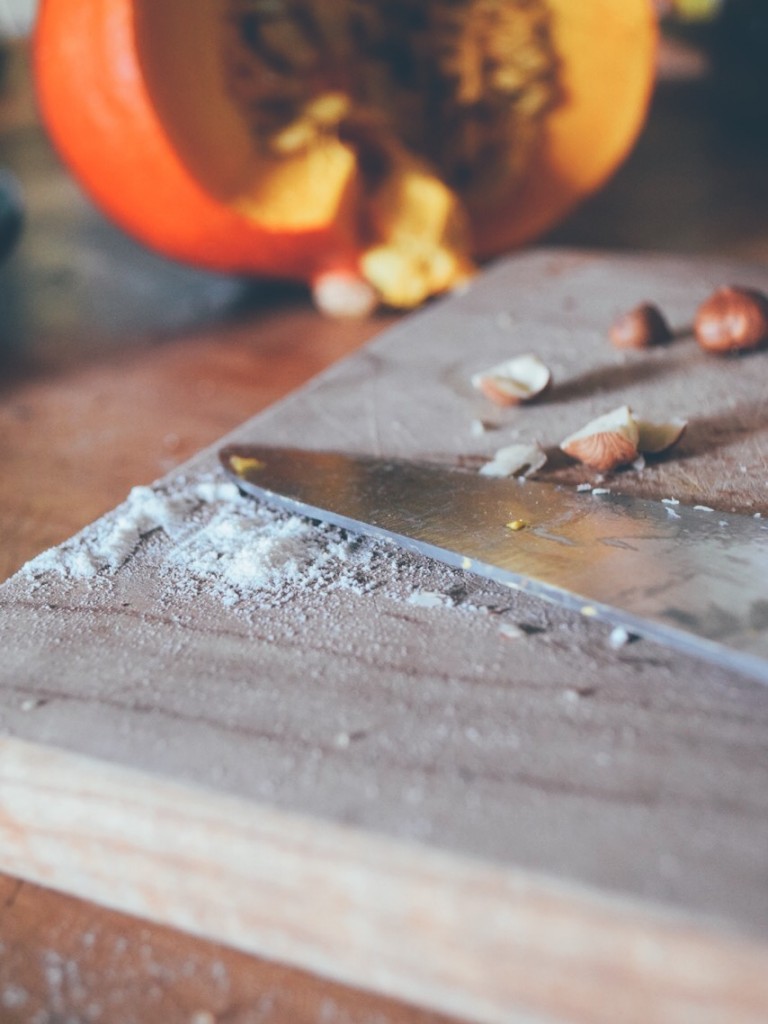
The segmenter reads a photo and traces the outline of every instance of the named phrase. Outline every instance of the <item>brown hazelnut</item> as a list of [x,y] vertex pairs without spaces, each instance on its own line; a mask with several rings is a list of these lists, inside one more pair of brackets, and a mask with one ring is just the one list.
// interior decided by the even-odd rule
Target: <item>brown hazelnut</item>
[[718,289],[698,307],[694,323],[694,330],[697,341],[707,352],[724,353],[755,349],[768,342],[768,297],[757,290],[732,286],[726,286]]
[[640,349],[667,343],[672,337],[672,332],[665,318],[657,306],[649,303],[643,303],[623,314],[610,326],[609,339],[615,347],[623,349]]

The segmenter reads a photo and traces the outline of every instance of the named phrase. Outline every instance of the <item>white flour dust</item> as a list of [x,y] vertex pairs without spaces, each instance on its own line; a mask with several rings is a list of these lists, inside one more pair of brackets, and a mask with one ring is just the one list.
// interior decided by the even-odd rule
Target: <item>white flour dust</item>
[[348,589],[362,593],[381,588],[400,596],[411,597],[415,604],[430,601],[443,606],[464,602],[463,573],[409,555],[392,544],[363,537],[272,508],[242,495],[234,484],[212,475],[191,479],[181,477],[153,487],[135,487],[123,504],[60,546],[42,553],[19,571],[29,579],[38,580],[52,573],[72,579],[101,579],[111,577],[123,567],[130,573],[135,554],[157,533],[166,537],[160,549],[160,572],[176,591],[205,592],[232,607],[257,594],[261,603],[280,604],[291,599],[298,589]]

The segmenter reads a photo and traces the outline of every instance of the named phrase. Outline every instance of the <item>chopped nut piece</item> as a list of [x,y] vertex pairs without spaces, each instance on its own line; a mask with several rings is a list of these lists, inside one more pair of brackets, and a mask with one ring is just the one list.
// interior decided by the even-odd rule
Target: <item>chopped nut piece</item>
[[496,429],[497,424],[487,420],[479,419],[473,419],[470,424],[470,431],[473,437],[480,437],[484,435],[488,432]]
[[229,463],[232,470],[239,476],[243,476],[250,471],[258,471],[265,468],[265,463],[257,458],[251,457],[245,457],[232,454],[229,458]]
[[687,427],[687,420],[676,418],[665,423],[653,423],[641,420],[636,420],[639,432],[638,445],[639,451],[644,454],[659,454],[673,446],[681,438]]
[[623,349],[640,349],[667,343],[672,337],[672,332],[665,318],[657,306],[649,303],[643,303],[624,313],[614,322],[609,331],[609,338],[615,347]]
[[485,371],[473,375],[471,383],[497,405],[508,406],[532,400],[547,388],[551,380],[551,372],[538,357],[532,354],[525,354],[505,361]]
[[603,472],[609,471],[623,465],[634,464],[645,454],[658,454],[668,449],[678,441],[686,429],[687,421],[677,418],[665,423],[653,423],[636,418],[628,406],[623,406],[595,420],[562,442],[560,446],[568,455]]
[[723,354],[757,348],[768,342],[768,296],[756,290],[732,286],[719,288],[697,310],[694,323],[695,336],[701,347],[710,353]]
[[560,446],[565,453],[585,464],[602,472],[607,472],[634,461],[639,453],[638,446],[639,432],[637,424],[628,406],[622,406],[596,419],[565,439]]
[[537,471],[547,462],[547,456],[537,443],[531,444],[519,443],[504,447],[498,450],[491,461],[483,465],[479,471],[481,475],[500,477],[519,475],[527,476]]

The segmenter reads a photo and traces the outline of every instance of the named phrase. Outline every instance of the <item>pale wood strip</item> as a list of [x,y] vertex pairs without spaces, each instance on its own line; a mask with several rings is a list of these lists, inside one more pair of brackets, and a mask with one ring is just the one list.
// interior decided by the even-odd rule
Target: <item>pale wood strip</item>
[[763,1022],[768,1004],[768,948],[718,930],[711,922],[666,913],[526,873],[387,839],[170,782],[150,780],[143,774],[12,738],[0,740],[0,847],[3,851],[2,869],[22,877],[326,976],[487,1024],[561,1020],[614,1024]]

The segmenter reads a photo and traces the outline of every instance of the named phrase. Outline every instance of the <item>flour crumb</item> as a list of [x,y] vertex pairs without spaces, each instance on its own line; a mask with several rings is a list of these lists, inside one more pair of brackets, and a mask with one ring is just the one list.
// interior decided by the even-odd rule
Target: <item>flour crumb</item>
[[415,606],[427,608],[431,608],[444,607],[452,603],[448,596],[439,593],[428,591],[417,591],[408,596],[408,603]]
[[506,639],[522,639],[528,634],[517,624],[510,622],[502,622],[499,627],[499,633]]
[[28,991],[21,986],[13,983],[10,983],[4,987],[0,1001],[3,1007],[9,1010],[19,1010],[27,1004],[29,997]]
[[611,649],[618,650],[627,645],[631,641],[632,636],[627,629],[621,626],[616,626],[611,632],[608,639],[608,644]]

